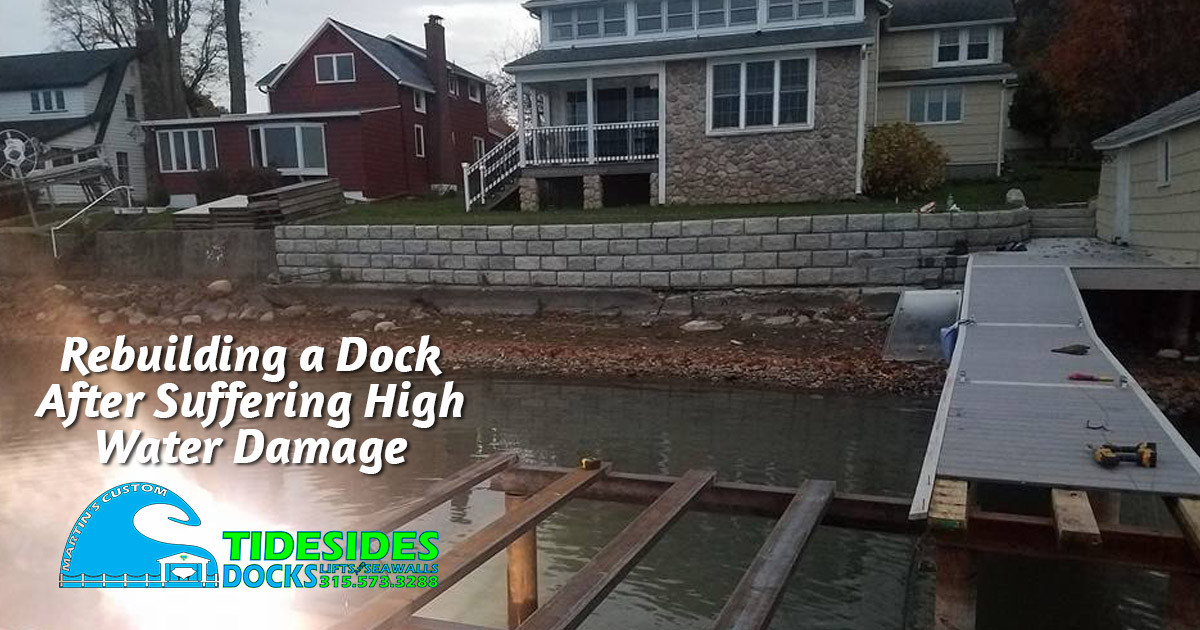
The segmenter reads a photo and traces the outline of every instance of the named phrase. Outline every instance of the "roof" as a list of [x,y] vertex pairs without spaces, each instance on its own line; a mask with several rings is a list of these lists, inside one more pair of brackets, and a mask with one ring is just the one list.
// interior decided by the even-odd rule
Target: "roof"
[[1012,22],[1016,20],[1015,11],[1011,0],[894,0],[894,4],[887,22],[888,30],[899,30],[925,28],[942,25],[965,23],[995,23]]
[[1010,64],[1001,63],[999,64],[989,64],[945,67],[911,70],[888,71],[880,72],[878,78],[879,84],[898,83],[920,83],[944,81],[961,81],[1007,79],[1015,79],[1017,75],[1014,68]]
[[15,121],[0,121],[0,129],[15,129],[30,137],[36,138],[47,143],[53,139],[91,124],[94,119],[90,116],[83,117],[27,120]]
[[685,58],[703,56],[722,51],[744,51],[751,49],[786,47],[821,44],[852,44],[869,42],[873,35],[872,29],[862,22],[840,25],[761,31],[730,35],[695,37],[621,44],[537,50],[508,64],[505,69],[517,70],[549,65],[594,63],[598,62],[665,57]]
[[1093,145],[1096,149],[1103,150],[1120,148],[1151,137],[1178,127],[1200,122],[1200,90],[1171,104],[1114,131],[1094,141]]
[[219,116],[149,120],[141,123],[143,127],[154,128],[158,127],[191,126],[237,123],[245,123],[284,120],[289,121],[317,120],[322,119],[358,117],[364,113],[394,109],[394,106],[367,110],[352,110],[317,112],[303,112],[275,113],[265,112],[241,114],[227,114]]
[[[387,40],[400,46],[419,56],[423,64],[426,57],[426,51],[425,49],[393,35],[387,35]],[[447,61],[448,69],[457,74],[464,75],[477,80],[481,82],[488,83],[486,79],[450,61]]]
[[282,70],[286,68],[288,64],[279,64],[256,82],[255,86],[266,86],[272,83]]
[[135,49],[115,48],[86,51],[68,51],[0,57],[0,91],[9,91],[67,87],[83,85],[114,67],[122,68],[137,55]]

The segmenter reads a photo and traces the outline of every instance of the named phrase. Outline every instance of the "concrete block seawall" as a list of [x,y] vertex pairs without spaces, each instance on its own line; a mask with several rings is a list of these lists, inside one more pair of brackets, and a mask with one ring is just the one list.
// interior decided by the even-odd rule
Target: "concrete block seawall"
[[670,221],[619,224],[383,226],[282,226],[275,229],[276,260],[281,277],[292,280],[500,286],[619,287],[681,289],[780,286],[860,286],[963,282],[965,257],[948,254],[957,244],[964,243],[971,249],[983,249],[1028,238],[1030,217],[1027,209],[924,215],[911,213],[867,214]]

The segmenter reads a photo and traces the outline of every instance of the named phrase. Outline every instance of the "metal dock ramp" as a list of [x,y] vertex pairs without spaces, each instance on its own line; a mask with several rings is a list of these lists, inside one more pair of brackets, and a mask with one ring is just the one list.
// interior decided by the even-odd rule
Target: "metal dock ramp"
[[[981,253],[970,256],[963,295],[957,344],[950,364],[910,516],[918,519],[928,515],[936,478],[1089,490],[1142,492],[1175,497],[1200,497],[1200,458],[1095,333],[1077,284],[1074,269],[1087,269],[1093,275],[1104,267],[1139,272],[1163,267],[1120,252],[1085,250],[1057,253]],[[1087,445],[1157,442],[1158,466],[1150,469],[1125,464],[1109,470],[1096,464]],[[1050,349],[1071,344],[1087,344],[1092,350],[1085,356],[1052,353]],[[1070,381],[1067,376],[1076,371],[1114,378],[1112,383]]]

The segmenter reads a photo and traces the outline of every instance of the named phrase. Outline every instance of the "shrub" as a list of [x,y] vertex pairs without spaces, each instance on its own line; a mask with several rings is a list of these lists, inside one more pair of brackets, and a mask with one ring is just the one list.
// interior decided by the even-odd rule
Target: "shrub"
[[870,196],[886,198],[910,198],[920,193],[934,189],[943,183],[948,159],[942,148],[923,134],[916,126],[910,123],[890,123],[874,127],[868,135],[865,150],[865,190]]
[[198,179],[198,200],[201,204],[235,195],[248,195],[272,189],[283,185],[283,178],[276,169],[255,167],[254,168],[218,169],[201,172]]

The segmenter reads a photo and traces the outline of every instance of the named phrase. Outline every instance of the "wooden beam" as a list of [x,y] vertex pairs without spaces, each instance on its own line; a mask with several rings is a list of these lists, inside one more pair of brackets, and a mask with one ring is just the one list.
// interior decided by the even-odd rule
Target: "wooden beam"
[[935,551],[936,572],[934,612],[935,619],[934,630],[971,630],[975,629],[976,589],[972,551],[937,545]]
[[367,603],[334,627],[339,630],[366,630],[380,627],[398,625],[437,596],[450,588],[472,571],[547,517],[583,489],[608,472],[610,467],[607,463],[594,470],[574,469],[536,494],[523,501],[519,508],[508,512],[454,547],[438,559],[438,584],[437,588],[389,590]]
[[[508,629],[515,629],[538,608],[538,580],[537,533],[535,528],[518,537],[506,550],[506,581],[508,605],[507,610]],[[506,511],[518,510],[525,497],[517,495],[505,494]]]
[[969,500],[969,486],[966,481],[947,479],[938,477],[935,481],[928,513],[928,520],[931,527],[953,530],[967,530],[967,519]]
[[1051,492],[1051,505],[1057,539],[1059,546],[1085,545],[1092,546],[1100,545],[1102,540],[1098,525],[1086,492],[1082,491],[1053,488]]
[[1200,560],[1200,500],[1175,498],[1167,501],[1169,507],[1183,535],[1194,555]]
[[374,530],[386,532],[393,531],[426,513],[464,491],[478,484],[517,462],[519,457],[512,453],[496,453],[431,485],[421,497],[403,505],[387,516],[382,527],[376,523],[369,524]]
[[524,630],[571,630],[579,626],[591,612],[663,534],[685,511],[701,490],[712,482],[716,474],[712,471],[692,470],[687,473],[629,524],[559,590],[550,601],[536,611],[520,628]]
[[1178,573],[1169,575],[1168,594],[1168,600],[1165,623],[1165,630],[1194,630],[1200,627],[1200,576]]
[[812,533],[821,520],[833,497],[834,482],[806,480],[802,485],[789,506],[761,548],[725,605],[713,627],[718,630],[760,630],[768,626],[789,578],[801,556]]

